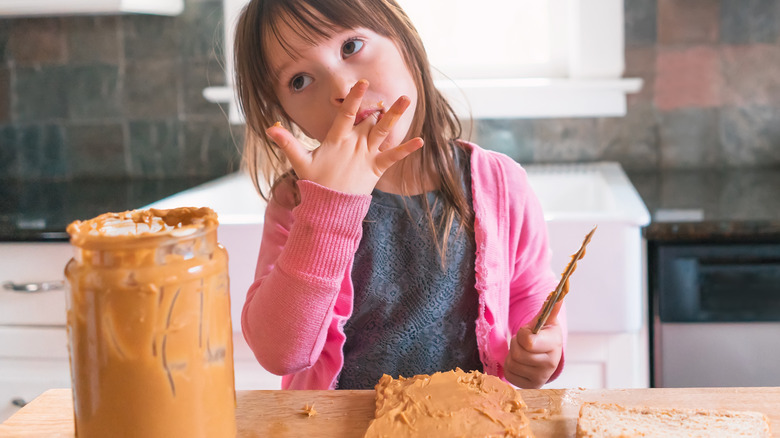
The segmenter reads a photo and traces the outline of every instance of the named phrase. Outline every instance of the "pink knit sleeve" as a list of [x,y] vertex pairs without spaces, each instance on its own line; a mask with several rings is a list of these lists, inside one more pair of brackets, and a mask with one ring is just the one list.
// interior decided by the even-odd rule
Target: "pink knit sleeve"
[[310,367],[317,361],[326,339],[327,329],[333,316],[333,310],[344,276],[351,264],[362,234],[362,221],[368,210],[371,198],[367,195],[352,195],[334,191],[309,181],[297,181],[301,196],[301,203],[291,211],[272,201],[267,208],[255,280],[248,291],[242,314],[242,328],[244,336],[260,364],[269,371],[278,375],[292,374]]
[[[547,296],[557,286],[558,278],[550,267],[551,254],[546,226],[541,205],[527,180],[524,169],[517,180],[512,186],[518,189],[515,193],[519,196],[513,200],[521,207],[513,213],[518,215],[513,222],[517,225],[512,232],[516,234],[518,245],[516,249],[514,272],[510,285],[509,328],[515,333],[523,326],[531,322],[540,310]],[[558,315],[558,321],[561,326],[564,351],[566,346],[567,334],[566,308],[564,303]],[[554,379],[563,371],[563,352],[558,367],[550,379]]]

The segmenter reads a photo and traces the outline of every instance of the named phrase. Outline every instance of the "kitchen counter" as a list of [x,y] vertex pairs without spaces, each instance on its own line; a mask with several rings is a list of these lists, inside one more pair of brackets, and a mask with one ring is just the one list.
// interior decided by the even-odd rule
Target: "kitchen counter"
[[209,180],[208,177],[154,180],[84,180],[57,182],[37,181],[0,180],[0,241],[65,241],[69,238],[65,230],[69,223],[75,220],[89,219],[105,212],[123,211],[138,208]]
[[643,229],[644,236],[650,241],[669,242],[703,241],[716,242],[759,242],[780,241],[780,168],[750,168],[723,170],[674,170],[651,172],[626,172],[651,214],[651,224]]
[[[687,388],[598,390],[566,389],[521,390],[521,395],[528,406],[532,429],[537,437],[574,437],[579,406],[586,401],[593,401],[638,406],[742,410],[761,411],[769,418],[774,435],[780,433],[780,387],[757,387],[753,388]],[[362,437],[374,413],[374,391],[238,391],[236,415],[239,438],[268,436],[283,437],[316,436],[321,437]],[[54,389],[46,392],[31,402],[0,426],[0,435],[18,437],[74,437],[74,428],[71,393],[68,389]],[[303,407],[313,405],[318,413],[310,417],[304,414]]]

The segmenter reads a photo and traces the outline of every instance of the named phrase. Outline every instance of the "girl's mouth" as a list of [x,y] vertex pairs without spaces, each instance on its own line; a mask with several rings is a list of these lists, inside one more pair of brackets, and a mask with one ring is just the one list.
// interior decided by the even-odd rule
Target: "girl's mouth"
[[364,110],[359,111],[355,119],[354,125],[357,125],[367,118],[375,113],[379,113],[377,115],[377,121],[381,120],[384,114],[383,108],[371,107],[373,108],[362,109]]

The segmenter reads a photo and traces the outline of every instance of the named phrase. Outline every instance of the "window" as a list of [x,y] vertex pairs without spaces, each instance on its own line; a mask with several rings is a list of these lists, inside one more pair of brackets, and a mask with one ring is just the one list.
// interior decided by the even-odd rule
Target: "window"
[[422,38],[432,64],[446,76],[456,78],[473,78],[563,76],[562,60],[554,55],[554,51],[560,53],[561,45],[554,35],[551,1],[543,0],[482,0],[478,2],[471,0],[399,0],[400,4],[411,18]]

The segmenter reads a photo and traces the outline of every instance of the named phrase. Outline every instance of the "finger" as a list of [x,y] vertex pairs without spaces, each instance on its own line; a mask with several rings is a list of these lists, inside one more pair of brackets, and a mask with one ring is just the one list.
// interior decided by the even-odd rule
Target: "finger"
[[545,374],[547,368],[540,366],[514,362],[507,362],[505,365],[505,372],[510,372],[515,375],[520,376],[531,379],[531,377]]
[[541,351],[530,351],[516,345],[511,348],[508,355],[514,362],[521,363],[536,364],[543,363],[545,360],[553,350]]
[[422,147],[424,143],[422,139],[417,137],[400,145],[382,152],[377,155],[376,164],[377,168],[380,173],[384,173],[387,169],[413,152]]
[[401,96],[384,115],[382,118],[371,131],[369,135],[368,142],[369,147],[379,147],[387,137],[395,124],[400,118],[409,106],[411,101],[408,96]]
[[304,147],[300,143],[289,131],[278,123],[266,129],[266,134],[272,139],[283,152],[298,175],[301,177],[307,162],[310,161],[310,152]]
[[327,136],[332,140],[338,139],[349,133],[353,128],[356,117],[359,110],[362,99],[369,85],[368,80],[361,79],[353,86],[341,104],[338,113]]
[[544,384],[554,372],[556,364],[551,363],[547,363],[540,365],[520,363],[512,361],[508,357],[505,362],[504,369],[505,374],[515,376],[520,379],[525,379],[533,385],[538,387]]
[[560,347],[562,337],[559,326],[555,324],[550,325],[548,324],[536,334],[532,334],[530,327],[523,327],[519,329],[514,338],[514,342],[518,348],[530,353],[544,353],[553,351]]
[[523,353],[515,351],[516,352],[510,352],[509,358],[512,364],[521,365],[529,368],[548,369],[558,364],[553,351],[542,353],[533,353],[525,352]]
[[531,328],[533,326],[526,326],[520,328],[517,332],[513,338],[513,343],[517,345],[509,347],[516,347],[521,349],[524,351],[532,351],[535,349],[536,335],[532,333]]

